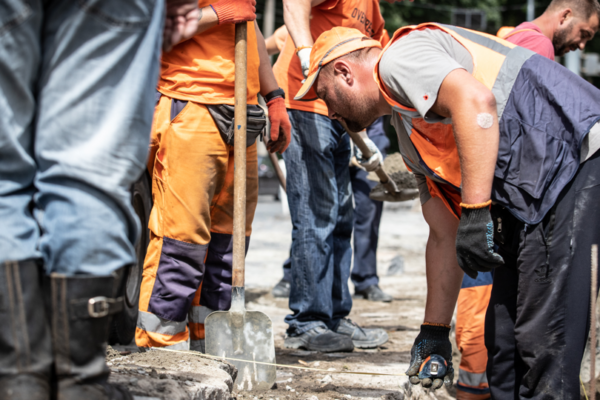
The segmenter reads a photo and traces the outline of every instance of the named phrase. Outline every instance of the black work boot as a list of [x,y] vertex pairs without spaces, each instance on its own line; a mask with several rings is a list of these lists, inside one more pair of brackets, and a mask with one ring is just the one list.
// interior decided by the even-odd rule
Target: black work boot
[[52,312],[51,317],[53,346],[55,361],[55,369],[58,380],[58,400],[132,400],[132,396],[123,388],[108,383],[109,370],[105,361],[111,316],[121,311],[123,307],[123,297],[118,296],[121,292],[126,268],[121,268],[110,276],[102,277],[87,275],[66,276],[59,274],[52,274],[49,280]]
[[14,261],[7,261],[0,265],[0,399],[23,400],[50,400],[50,378],[52,362],[52,355],[49,326],[44,307],[41,266],[32,260],[18,262]]

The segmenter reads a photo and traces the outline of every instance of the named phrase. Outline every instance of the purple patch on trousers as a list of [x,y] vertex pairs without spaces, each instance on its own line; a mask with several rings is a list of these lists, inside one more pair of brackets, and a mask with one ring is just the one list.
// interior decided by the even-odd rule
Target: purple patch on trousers
[[167,237],[163,237],[163,244],[155,281],[148,308],[149,312],[168,320],[180,322],[185,320],[192,303],[195,294],[199,286],[205,271],[204,261],[208,246],[188,243],[172,239]]
[[[211,241],[208,248],[208,254],[206,258],[206,268],[202,286],[200,304],[214,310],[229,310],[231,303],[232,269],[232,258],[233,242],[232,235],[219,233],[211,232]],[[246,236],[246,254],[248,250],[250,238]]]

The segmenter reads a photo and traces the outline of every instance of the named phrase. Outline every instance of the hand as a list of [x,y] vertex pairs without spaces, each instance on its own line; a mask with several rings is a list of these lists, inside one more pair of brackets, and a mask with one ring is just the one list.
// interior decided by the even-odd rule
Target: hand
[[163,32],[163,52],[169,52],[175,44],[188,39],[194,36],[197,30],[200,13],[197,0],[166,0],[166,17]]
[[354,153],[357,161],[360,166],[364,169],[369,172],[376,170],[383,162],[383,157],[380,151],[376,145],[368,138],[363,138],[364,143],[365,143],[373,155],[368,160],[364,159],[362,153],[359,148],[355,144]]
[[[411,359],[409,368],[406,372],[410,382],[414,385],[419,384],[426,388],[430,388],[434,390],[440,388],[442,384],[451,385],[453,380],[454,374],[452,363],[452,346],[449,339],[450,328],[449,326],[434,324],[436,325],[423,324],[411,350]],[[419,379],[419,374],[421,366],[431,354],[436,354],[442,357],[447,363],[447,369],[446,374],[443,379],[439,378],[434,379],[428,378]]]
[[291,140],[291,125],[286,108],[284,99],[281,97],[277,97],[267,102],[269,120],[271,124],[270,131],[270,139],[267,145],[267,150],[272,153],[276,152],[283,153],[289,145]]
[[219,25],[226,24],[235,24],[250,21],[254,21],[256,18],[256,0],[221,0],[211,6],[217,15]]
[[305,78],[308,77],[309,70],[310,66],[310,58],[312,47],[307,47],[309,48],[304,48],[298,51],[297,55],[300,60],[300,62],[303,74]]
[[483,272],[488,272],[495,268],[504,264],[503,258],[494,251],[494,245],[493,238],[494,228],[489,209],[490,202],[475,205],[470,205],[461,203],[462,212],[456,238],[456,252],[459,265],[467,275],[474,279],[478,276],[478,271]]

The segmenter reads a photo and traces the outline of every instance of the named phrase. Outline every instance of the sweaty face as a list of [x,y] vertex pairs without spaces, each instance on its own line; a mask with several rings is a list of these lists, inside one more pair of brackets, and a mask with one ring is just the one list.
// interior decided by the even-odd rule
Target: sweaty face
[[333,119],[343,120],[351,131],[357,132],[361,131],[371,125],[376,120],[376,102],[370,101],[358,93],[357,90],[341,84],[333,77],[329,77],[325,79],[319,78],[316,91],[319,98],[325,101],[329,111],[329,117]]
[[592,17],[587,21],[576,18],[572,18],[570,22],[565,26],[556,31],[552,40],[555,51],[555,55],[560,56],[577,49],[583,50],[588,40],[592,38],[598,29],[598,18],[596,15],[592,15]]

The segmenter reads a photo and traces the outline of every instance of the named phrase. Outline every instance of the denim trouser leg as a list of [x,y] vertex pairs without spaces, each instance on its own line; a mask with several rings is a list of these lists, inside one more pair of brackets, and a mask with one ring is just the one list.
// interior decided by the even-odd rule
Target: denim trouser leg
[[[98,0],[78,1],[56,0],[47,2],[43,11],[40,6],[6,32],[0,31],[0,41],[28,38],[36,52],[20,44],[11,50],[0,46],[0,69],[20,72],[10,75],[0,73],[0,100],[14,117],[0,122],[0,216],[11,215],[8,229],[0,230],[0,261],[43,257],[47,272],[82,273],[104,275],[135,260],[133,248],[139,229],[130,201],[129,188],[145,167],[154,102],[154,89],[157,78],[164,2],[156,0]],[[30,204],[33,196],[35,215],[41,227],[42,235],[36,253],[35,243],[39,234],[31,215],[23,211],[25,203]],[[27,86],[21,70],[33,59],[39,61]],[[22,85],[37,102],[21,107]],[[23,1],[7,0],[17,9]],[[6,158],[5,154],[27,154],[27,156]],[[15,241],[20,248],[5,252]],[[11,171],[27,171],[15,175]],[[33,157],[35,170],[30,166]],[[31,227],[24,234],[23,227]]]
[[292,245],[292,276],[289,306],[293,313],[284,319],[289,325],[288,333],[292,335],[300,334],[318,325],[334,328],[342,318],[349,314],[352,302],[348,287],[351,257],[352,207],[348,166],[350,154],[349,139],[340,124],[320,114],[295,110],[288,110],[292,126],[292,142],[284,154],[286,164],[288,201],[294,230]]

